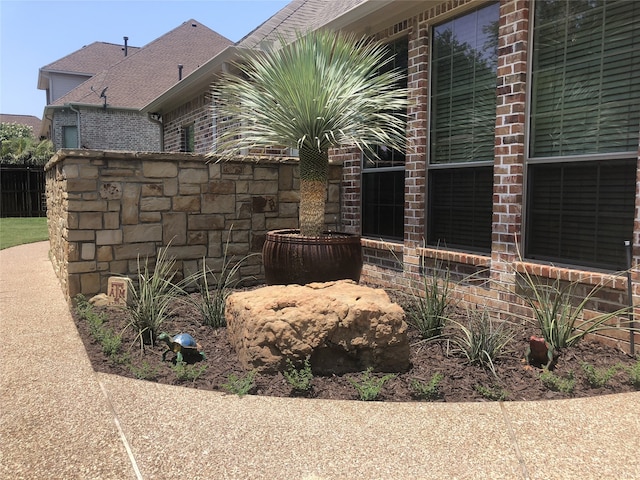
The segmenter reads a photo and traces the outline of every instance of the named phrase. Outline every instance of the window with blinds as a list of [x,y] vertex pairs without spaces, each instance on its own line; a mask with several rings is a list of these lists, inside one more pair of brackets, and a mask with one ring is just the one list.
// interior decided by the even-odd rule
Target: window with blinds
[[543,260],[619,270],[625,269],[626,259],[624,240],[632,240],[635,193],[636,159],[613,161],[536,164],[529,169],[529,190],[527,242],[530,258]]
[[182,143],[181,152],[195,152],[195,128],[194,124],[190,124],[182,127],[182,137],[181,141]]
[[[404,197],[405,153],[383,146],[377,146],[376,151],[377,157],[370,155],[363,155],[362,164],[362,191],[361,201],[362,209],[362,235],[398,240],[402,240],[404,236]],[[408,37],[403,37],[391,42],[388,46],[389,55],[393,55],[393,60],[384,66],[385,70],[398,69],[406,74],[408,69]],[[406,78],[400,87],[407,88]]]
[[577,0],[536,0],[535,7],[532,66],[531,71],[531,113],[529,121],[529,147],[527,165],[526,243],[525,250],[527,257],[561,263],[610,269],[625,268],[624,240],[632,240],[635,203],[636,168],[640,126],[640,2],[620,0],[581,1]]
[[429,197],[428,201],[431,206],[428,228],[430,244],[450,248],[468,249],[481,252],[489,252],[491,248],[492,226],[492,203],[493,169],[489,167],[477,167],[473,168],[449,169],[435,170],[429,174]]
[[640,112],[640,2],[624,0],[595,1],[577,0],[539,0],[535,2],[530,129],[530,158],[637,151]]
[[434,27],[431,67],[431,92],[430,149],[428,171],[427,236],[428,244],[485,252],[490,251],[491,243],[494,150],[495,134],[498,29],[499,23],[499,3],[493,3]]

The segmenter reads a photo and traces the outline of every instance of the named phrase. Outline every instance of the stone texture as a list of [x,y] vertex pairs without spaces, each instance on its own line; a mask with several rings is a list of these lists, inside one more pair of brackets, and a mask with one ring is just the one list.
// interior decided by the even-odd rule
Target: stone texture
[[270,286],[250,291],[233,293],[227,300],[226,315],[228,335],[244,368],[267,372],[283,371],[286,367],[286,358],[297,361],[310,357],[311,366],[316,374],[338,374],[353,371],[362,371],[371,366],[378,371],[403,371],[409,367],[409,346],[404,312],[399,305],[392,303],[384,290],[360,286],[351,281],[345,280],[336,282],[318,283],[305,285]]

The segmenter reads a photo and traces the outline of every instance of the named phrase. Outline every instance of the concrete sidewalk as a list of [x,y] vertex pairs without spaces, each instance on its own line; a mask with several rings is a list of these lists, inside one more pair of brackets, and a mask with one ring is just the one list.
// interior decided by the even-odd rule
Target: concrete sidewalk
[[0,322],[3,339],[0,355],[0,479],[454,479],[640,479],[640,392],[564,401],[488,403],[387,403],[313,400],[247,396],[243,398],[215,392],[168,386],[93,372],[48,259],[48,241],[0,250]]

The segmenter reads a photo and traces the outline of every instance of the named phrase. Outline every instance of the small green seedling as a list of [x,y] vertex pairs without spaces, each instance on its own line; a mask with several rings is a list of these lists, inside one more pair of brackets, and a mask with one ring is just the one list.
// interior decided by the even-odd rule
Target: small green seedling
[[139,367],[134,365],[130,365],[129,369],[134,376],[138,379],[143,380],[147,380],[155,378],[159,372],[158,368],[151,365],[145,360]]
[[593,366],[585,362],[581,363],[582,368],[585,373],[587,381],[591,387],[596,388],[600,388],[605,386],[608,382],[618,371],[621,365],[615,365],[607,369],[597,369]]
[[254,381],[257,372],[254,370],[250,372],[243,376],[239,376],[233,373],[228,376],[227,381],[220,386],[225,390],[230,393],[235,394],[241,397],[249,393],[251,389],[255,386]]
[[545,387],[552,390],[571,395],[575,389],[576,381],[574,378],[573,372],[568,372],[567,378],[563,378],[545,369],[540,376],[540,379]]
[[504,389],[498,386],[494,386],[486,387],[479,384],[474,387],[477,392],[485,398],[492,401],[504,401],[508,399],[509,393]]
[[287,360],[288,369],[283,372],[284,377],[294,390],[300,392],[308,392],[312,387],[313,374],[311,369],[309,356],[305,360],[302,368],[297,369],[290,359]]
[[633,388],[635,388],[640,390],[640,357],[638,357],[638,361],[631,367],[629,369],[629,374],[631,384],[635,387]]
[[185,381],[191,381],[195,382],[206,370],[207,366],[205,365],[190,365],[183,361],[179,361],[172,368],[178,380]]
[[363,374],[360,382],[349,378],[350,382],[358,392],[360,400],[366,401],[370,401],[374,400],[378,397],[383,386],[386,382],[396,377],[394,374],[388,374],[380,378],[378,378],[372,375],[373,368],[369,367]]
[[411,387],[416,397],[427,400],[432,400],[436,398],[440,395],[439,385],[444,377],[441,373],[435,373],[431,378],[429,382],[425,383],[417,379],[411,379]]

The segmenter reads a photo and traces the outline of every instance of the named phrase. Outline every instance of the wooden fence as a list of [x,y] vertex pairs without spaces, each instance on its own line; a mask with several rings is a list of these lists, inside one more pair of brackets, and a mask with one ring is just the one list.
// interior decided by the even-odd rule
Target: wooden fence
[[0,217],[46,217],[45,175],[43,166],[7,165],[0,165]]

